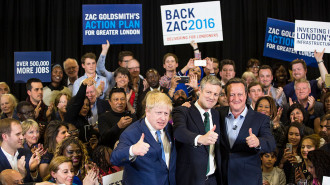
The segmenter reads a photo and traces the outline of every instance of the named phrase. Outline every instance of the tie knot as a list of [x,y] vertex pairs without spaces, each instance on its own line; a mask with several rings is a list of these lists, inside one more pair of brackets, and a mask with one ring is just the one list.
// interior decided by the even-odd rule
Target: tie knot
[[209,118],[209,114],[210,113],[206,112],[203,114],[205,117],[205,118]]
[[156,133],[159,138],[161,134],[161,131],[159,130],[157,130]]

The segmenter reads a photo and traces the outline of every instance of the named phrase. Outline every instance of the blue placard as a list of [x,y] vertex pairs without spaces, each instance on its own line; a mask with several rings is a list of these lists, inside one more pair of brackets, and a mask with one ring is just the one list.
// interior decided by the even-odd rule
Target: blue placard
[[98,45],[106,43],[106,40],[109,40],[110,44],[143,44],[142,23],[142,4],[103,4],[101,5],[82,5],[83,45]]
[[265,38],[264,50],[263,54],[264,56],[278,59],[290,62],[298,58],[304,60],[308,66],[317,67],[317,63],[314,57],[314,53],[306,51],[294,51],[294,40],[295,24],[290,22],[269,18],[268,17],[267,22]]
[[28,79],[33,78],[37,78],[41,80],[43,82],[50,82],[51,80],[51,53],[52,52],[49,51],[45,52],[14,52],[14,69],[15,83],[26,83]]

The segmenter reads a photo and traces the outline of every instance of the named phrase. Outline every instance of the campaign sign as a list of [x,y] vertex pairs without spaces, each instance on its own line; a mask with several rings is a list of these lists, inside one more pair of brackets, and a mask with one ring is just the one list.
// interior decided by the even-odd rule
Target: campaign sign
[[164,45],[170,45],[185,44],[189,43],[193,40],[199,43],[203,42],[222,41],[223,39],[222,26],[220,6],[220,1],[212,1],[208,2],[192,3],[185,4],[165,5],[161,6],[161,15],[162,21],[163,39]]
[[294,49],[298,51],[312,51],[317,50],[318,52],[322,52],[325,47],[325,53],[330,53],[330,23],[325,22],[311,21],[295,20],[295,38]]
[[82,5],[83,45],[96,45],[105,44],[107,39],[111,44],[143,44],[142,31],[142,4],[103,4],[101,5]]
[[267,22],[265,38],[264,49],[263,55],[265,56],[291,62],[297,58],[305,60],[306,64],[309,66],[317,67],[317,63],[314,57],[314,53],[307,51],[294,51],[294,34],[295,24],[290,22],[269,18],[268,18]]
[[14,52],[14,69],[15,83],[26,83],[28,79],[33,78],[37,78],[41,80],[43,82],[51,82],[51,54],[50,50],[45,52]]
[[122,185],[123,171],[124,170],[111,174],[107,175],[108,176],[103,176],[102,179],[103,185]]

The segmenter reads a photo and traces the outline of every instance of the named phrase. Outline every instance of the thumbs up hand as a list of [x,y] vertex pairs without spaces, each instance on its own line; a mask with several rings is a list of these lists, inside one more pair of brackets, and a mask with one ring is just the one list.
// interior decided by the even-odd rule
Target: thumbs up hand
[[140,140],[135,144],[132,146],[132,151],[135,156],[143,156],[148,152],[150,145],[147,143],[146,143],[143,141],[145,136],[144,137],[144,133],[142,133]]
[[252,128],[249,128],[249,135],[246,139],[246,142],[250,148],[255,148],[260,146],[260,144],[259,140],[252,132]]
[[206,134],[199,137],[197,142],[200,144],[205,145],[210,145],[215,144],[218,138],[218,134],[215,132],[214,132],[216,128],[216,125],[214,125],[212,129],[206,133]]

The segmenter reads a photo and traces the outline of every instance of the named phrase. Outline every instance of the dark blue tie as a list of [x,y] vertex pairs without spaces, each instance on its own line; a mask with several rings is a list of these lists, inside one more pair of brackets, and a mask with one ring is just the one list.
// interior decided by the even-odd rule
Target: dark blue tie
[[161,138],[161,134],[160,130],[157,130],[156,132],[158,140],[159,144],[160,143],[162,151],[162,158],[166,164],[165,153],[162,140]]

